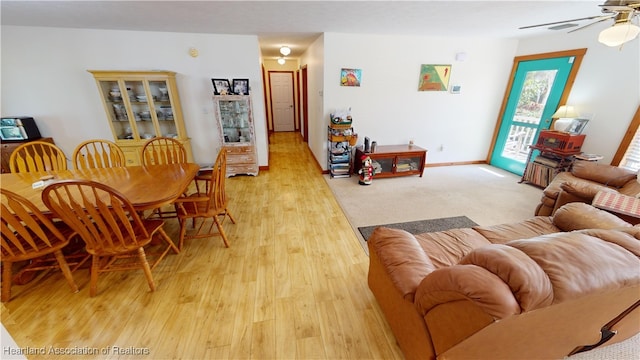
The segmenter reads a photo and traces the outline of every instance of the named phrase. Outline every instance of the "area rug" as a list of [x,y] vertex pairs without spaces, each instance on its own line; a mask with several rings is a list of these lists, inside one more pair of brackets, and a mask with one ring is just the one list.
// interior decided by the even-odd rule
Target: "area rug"
[[458,216],[454,217],[450,217],[424,220],[389,224],[361,227],[357,228],[366,242],[376,227],[385,227],[405,230],[406,231],[412,234],[418,234],[428,232],[435,232],[458,228],[466,228],[479,225],[465,216]]

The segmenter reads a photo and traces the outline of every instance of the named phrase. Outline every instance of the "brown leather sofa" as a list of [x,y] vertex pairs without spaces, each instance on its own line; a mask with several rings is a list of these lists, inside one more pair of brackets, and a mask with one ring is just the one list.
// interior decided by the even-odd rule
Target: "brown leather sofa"
[[[369,286],[407,359],[561,359],[580,346],[599,343],[601,327],[610,322],[616,334],[605,345],[621,341],[640,332],[640,307],[631,310],[634,303],[640,300],[640,227],[634,227],[615,216],[583,203],[571,203],[557,210],[554,216],[535,217],[518,223],[460,229],[414,235],[402,230],[381,227],[376,229],[367,241],[370,253]],[[620,317],[626,311],[630,313]]]
[[534,215],[539,216],[545,216],[552,215],[556,210],[566,203],[575,202],[591,203],[596,193],[601,190],[610,191],[617,191],[626,195],[634,196],[640,192],[640,185],[636,180],[636,173],[626,169],[610,165],[602,164],[595,162],[576,160],[569,171],[565,172],[560,172],[543,191],[543,195],[540,204],[537,205]]

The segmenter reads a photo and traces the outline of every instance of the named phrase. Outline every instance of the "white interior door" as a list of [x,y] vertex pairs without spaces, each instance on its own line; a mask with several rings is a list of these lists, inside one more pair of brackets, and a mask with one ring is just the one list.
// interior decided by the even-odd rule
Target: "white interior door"
[[295,131],[294,114],[293,72],[270,72],[271,99],[274,131],[278,132]]

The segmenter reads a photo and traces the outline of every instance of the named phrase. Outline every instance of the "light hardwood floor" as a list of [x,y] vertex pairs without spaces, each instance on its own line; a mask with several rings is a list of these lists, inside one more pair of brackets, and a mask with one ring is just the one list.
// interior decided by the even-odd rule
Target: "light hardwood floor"
[[[224,222],[231,248],[224,248],[220,237],[187,241],[181,254],[168,256],[153,272],[157,287],[156,292],[150,292],[141,270],[101,275],[98,284],[99,293],[94,299],[88,296],[88,269],[80,269],[74,275],[81,291],[72,295],[60,272],[52,272],[33,284],[13,287],[13,300],[2,305],[2,323],[20,347],[98,351],[108,354],[84,358],[213,359],[401,359],[402,355],[384,318],[367,286],[368,259],[340,207],[336,202],[306,144],[294,133],[277,133],[272,137],[270,147],[270,170],[261,172],[258,177],[242,176],[228,178],[227,185],[231,211],[238,223]],[[136,350],[149,351],[149,356],[121,356],[113,350],[115,345],[125,352]],[[173,239],[177,238],[177,221],[170,219],[164,227]],[[51,354],[29,358],[52,358]]]

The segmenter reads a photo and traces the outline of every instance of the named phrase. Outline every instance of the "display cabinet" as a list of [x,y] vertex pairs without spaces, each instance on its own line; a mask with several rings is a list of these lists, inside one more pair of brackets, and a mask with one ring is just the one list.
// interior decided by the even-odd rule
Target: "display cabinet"
[[94,76],[114,140],[121,148],[125,154],[127,165],[141,165],[141,148],[147,140],[156,137],[166,137],[175,138],[183,144],[187,152],[188,161],[193,161],[193,157],[190,142],[186,132],[179,95],[176,83],[176,73],[169,71],[128,71],[88,70]]
[[[374,152],[365,153],[361,147],[356,147],[356,159],[360,159],[365,154],[371,158],[374,172],[374,179],[379,178],[416,175],[422,176],[426,160],[426,156],[427,150],[414,145],[379,145]],[[362,165],[360,161],[355,161],[354,171],[357,173],[360,169]]]
[[250,95],[213,95],[215,111],[222,147],[227,153],[227,176],[242,174],[257,176],[259,171],[255,140],[255,132]]

